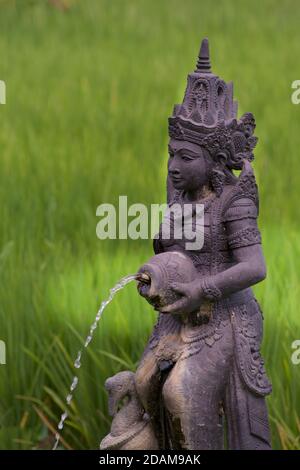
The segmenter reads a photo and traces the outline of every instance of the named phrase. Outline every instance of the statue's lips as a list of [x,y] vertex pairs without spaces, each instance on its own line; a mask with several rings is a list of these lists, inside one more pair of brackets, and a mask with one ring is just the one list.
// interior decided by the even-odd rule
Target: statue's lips
[[180,177],[173,177],[175,176],[171,177],[172,182],[174,183],[178,183],[182,181],[183,179]]

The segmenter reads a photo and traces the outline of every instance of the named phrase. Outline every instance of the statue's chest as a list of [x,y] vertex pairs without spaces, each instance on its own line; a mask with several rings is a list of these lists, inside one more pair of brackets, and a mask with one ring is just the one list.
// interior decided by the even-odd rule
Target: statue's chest
[[214,249],[221,250],[227,250],[227,242],[225,226],[222,222],[218,208],[218,200],[216,203],[207,205],[203,204],[197,205],[200,207],[193,207],[190,205],[178,205],[177,210],[170,211],[166,216],[160,227],[160,239],[165,251],[170,251],[175,246],[179,247],[185,251],[204,252],[210,252]]
[[[164,251],[169,251],[178,250],[183,251],[192,259],[194,264],[199,271],[206,273],[214,266],[214,270],[219,271],[220,267],[231,263],[231,259],[227,241],[226,229],[221,217],[221,200],[216,200],[209,204],[204,204],[202,210],[195,210],[185,211],[185,216],[183,216],[184,211],[176,213],[171,217],[162,223],[160,233],[160,238]],[[170,229],[170,235],[168,239],[168,229]]]

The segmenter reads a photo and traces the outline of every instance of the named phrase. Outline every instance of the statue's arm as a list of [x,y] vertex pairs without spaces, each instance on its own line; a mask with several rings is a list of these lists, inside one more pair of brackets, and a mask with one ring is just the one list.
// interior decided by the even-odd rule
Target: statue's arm
[[[159,232],[153,239],[153,250],[155,254],[158,254],[164,252],[164,247],[161,241],[161,223],[160,225]],[[175,191],[171,180],[168,174],[166,184],[167,202],[168,206],[171,204],[174,199],[175,193]]]
[[259,203],[258,191],[253,170],[251,164],[245,160],[238,182],[225,206],[222,215],[222,222],[227,238],[228,248],[231,253],[234,265],[227,270],[206,278],[202,281],[203,297],[209,297],[210,288],[213,297],[219,298],[251,286],[263,280],[266,276],[266,267],[261,247],[261,236],[257,223]]
[[163,246],[160,240],[158,234],[157,236],[153,238],[153,250],[155,254],[158,254],[163,252],[164,251]]
[[[223,271],[205,278],[202,282],[203,296],[208,298],[210,297],[220,298],[251,286],[263,280],[266,276],[266,267],[261,245],[261,236],[257,225],[257,221],[255,217],[247,218],[247,211],[254,212],[254,207],[244,199],[244,205],[239,212],[240,219],[236,220],[230,220],[225,223],[228,240],[228,244],[235,264],[231,267]],[[244,219],[242,214],[244,210]]]
[[261,238],[257,223],[257,207],[254,201],[249,198],[241,198],[233,203],[224,215],[223,221],[228,243],[228,247],[232,255],[233,265],[227,269],[214,274],[199,278],[189,283],[173,283],[172,288],[183,296],[179,300],[163,309],[162,313],[191,312],[196,311],[204,300],[210,300],[215,301],[226,297],[231,294],[251,286],[259,282],[265,278],[266,274],[266,268],[261,246]]

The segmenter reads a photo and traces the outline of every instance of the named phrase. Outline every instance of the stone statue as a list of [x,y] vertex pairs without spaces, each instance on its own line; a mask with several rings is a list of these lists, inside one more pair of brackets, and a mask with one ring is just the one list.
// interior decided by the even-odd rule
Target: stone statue
[[[233,86],[212,73],[209,56],[208,39],[203,39],[201,46],[196,70],[189,74],[183,103],[174,107],[173,115],[169,119],[169,152],[167,190],[168,208],[190,206],[192,221],[196,213],[196,204],[202,204],[204,215],[203,234],[205,239],[201,249],[187,249],[185,237],[175,237],[176,211],[171,218],[171,237],[164,237],[164,220],[154,241],[155,256],[138,271],[138,292],[149,301],[159,313],[156,324],[134,375],[130,376],[131,389],[136,401],[135,412],[128,411],[128,430],[133,429],[132,420],[139,426],[147,416],[149,440],[144,448],[204,450],[209,449],[224,449],[224,429],[226,429],[226,449],[271,449],[268,416],[265,398],[271,391],[271,385],[266,374],[260,351],[263,327],[263,315],[250,287],[265,278],[266,269],[261,247],[261,238],[257,223],[259,205],[257,187],[251,163],[257,139],[254,135],[255,120],[250,112],[237,119],[237,104],[233,99]],[[240,170],[238,177],[233,170]]]
[[[110,432],[101,442],[100,447],[103,450],[111,450],[115,449],[124,450],[137,450],[158,449],[158,443],[152,428],[149,418],[145,413],[137,395],[135,387],[134,373],[129,371],[120,372],[112,377],[106,380],[105,387],[109,394],[109,411],[113,419]],[[118,412],[118,405],[122,399],[127,401]]]

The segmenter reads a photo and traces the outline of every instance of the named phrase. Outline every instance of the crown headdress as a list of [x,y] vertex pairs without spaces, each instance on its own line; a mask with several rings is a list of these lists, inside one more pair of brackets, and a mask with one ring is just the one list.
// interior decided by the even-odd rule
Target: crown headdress
[[246,113],[237,121],[237,101],[233,101],[233,82],[227,83],[211,72],[208,38],[204,38],[202,42],[195,71],[188,75],[186,90],[182,104],[174,106],[173,114],[169,119],[169,133],[170,137],[195,143],[207,148],[215,159],[221,152],[225,153],[227,158],[226,165],[232,169],[241,169],[244,159],[252,161],[254,157],[252,152],[258,139],[254,136],[255,123],[254,116],[250,113]]

